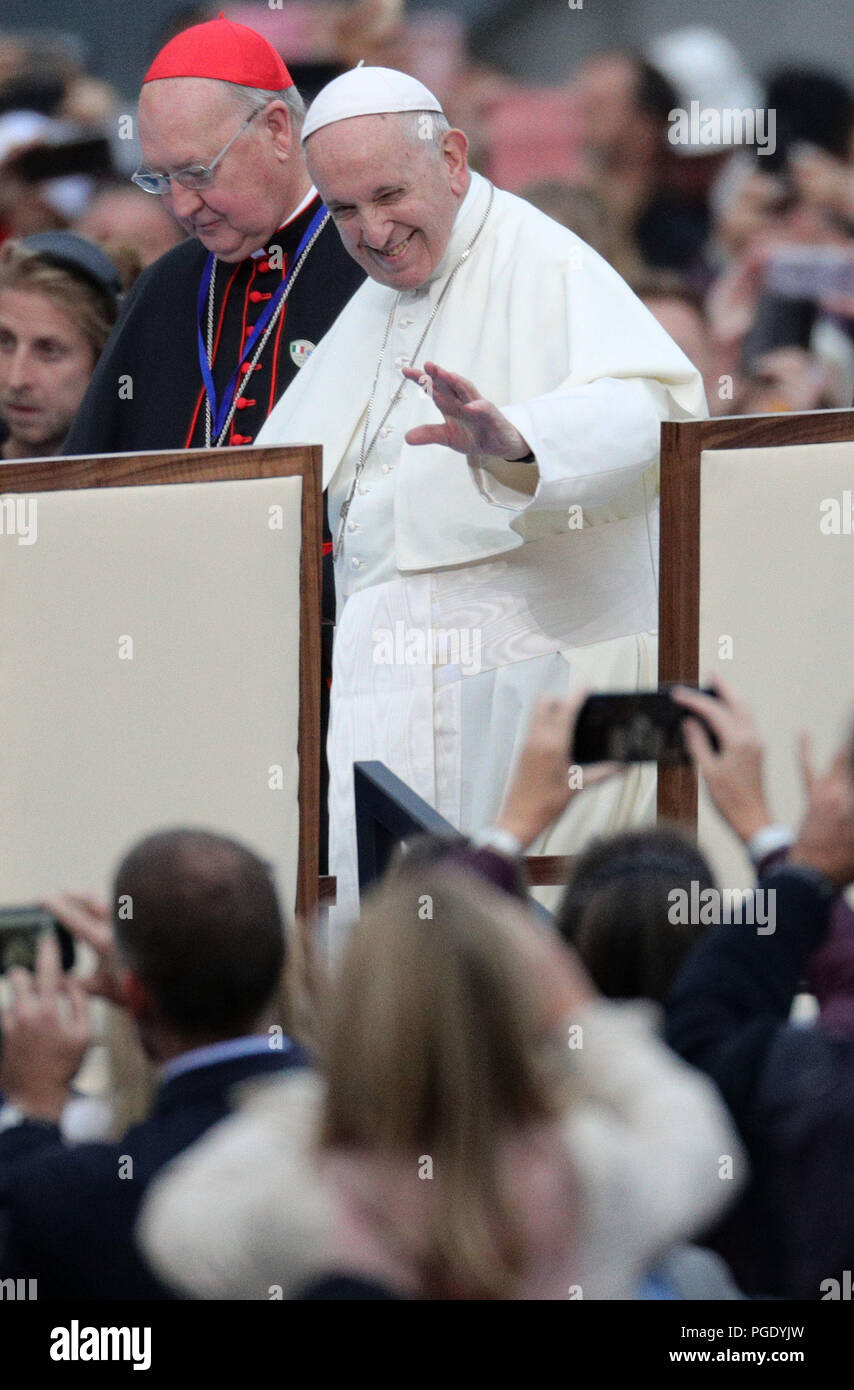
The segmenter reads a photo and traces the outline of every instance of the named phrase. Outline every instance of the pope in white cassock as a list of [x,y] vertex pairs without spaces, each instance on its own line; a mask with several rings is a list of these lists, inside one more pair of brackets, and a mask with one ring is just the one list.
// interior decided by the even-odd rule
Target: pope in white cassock
[[[302,134],[309,169],[347,249],[369,274],[268,418],[256,443],[321,442],[335,554],[337,609],[330,730],[330,870],[338,879],[337,923],[352,916],[358,902],[352,779],[353,761],[379,758],[459,828],[473,832],[495,818],[536,698],[583,684],[599,689],[651,688],[657,684],[657,467],[661,420],[703,417],[707,413],[700,375],[613,269],[574,234],[467,168],[467,138],[449,126],[436,99],[420,82],[389,69],[360,67],[332,81],[312,103]],[[655,768],[636,764],[624,775],[587,792],[531,852],[573,853],[590,837],[653,816]]]

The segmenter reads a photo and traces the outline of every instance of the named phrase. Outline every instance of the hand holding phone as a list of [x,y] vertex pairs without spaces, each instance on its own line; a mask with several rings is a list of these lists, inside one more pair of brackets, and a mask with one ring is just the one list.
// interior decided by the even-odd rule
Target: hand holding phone
[[573,796],[585,787],[593,787],[616,771],[612,766],[600,767],[584,773],[583,784],[571,775],[567,753],[578,715],[587,694],[586,689],[579,689],[564,700],[548,696],[539,700],[534,709],[526,740],[505,796],[496,826],[513,834],[526,849],[563,813]]
[[75,958],[74,940],[69,931],[51,912],[40,906],[0,908],[0,976],[17,966],[34,973],[39,943],[46,934],[54,934],[58,943],[62,969],[67,972],[73,967]]
[[[702,773],[709,795],[718,811],[745,844],[760,830],[774,821],[764,794],[763,775],[764,748],[748,705],[727,682],[716,676],[714,684],[715,698],[709,699],[707,692],[674,686],[674,698],[690,717],[684,727],[685,743],[693,760]],[[714,741],[707,734],[708,727],[712,729]]]
[[50,931],[40,935],[34,971],[11,968],[9,982],[9,1000],[2,1013],[2,1047],[0,1051],[0,1088],[5,1100],[29,1116],[58,1124],[71,1092],[73,1080],[83,1061],[92,1038],[88,1015],[87,997],[80,982],[72,975],[62,973],[57,936]]

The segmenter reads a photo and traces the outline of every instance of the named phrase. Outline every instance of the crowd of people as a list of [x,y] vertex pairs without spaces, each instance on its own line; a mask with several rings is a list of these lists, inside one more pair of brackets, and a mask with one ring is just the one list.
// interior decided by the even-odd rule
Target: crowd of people
[[[472,681],[453,747],[450,676],[419,705],[407,685],[398,707],[417,709],[437,751],[434,800],[474,831],[481,803],[516,768],[486,833],[411,840],[341,932],[334,959],[318,951],[315,923],[285,921],[269,864],[231,837],[185,825],[149,834],[121,859],[109,903],[77,890],[45,898],[45,907],[75,940],[83,971],[65,969],[57,937],[41,939],[31,969],[7,961],[0,1050],[0,1279],[37,1279],[40,1298],[177,1299],[821,1299],[853,1262],[848,1086],[854,1081],[854,918],[842,894],[854,880],[854,746],[820,773],[802,747],[805,812],[795,831],[776,825],[763,783],[763,750],[750,710],[715,677],[716,698],[685,689],[688,752],[724,820],[757,867],[757,902],[775,905],[716,924],[675,902],[719,893],[701,846],[677,826],[613,829],[645,794],[637,768],[586,768],[580,786],[570,777],[570,751],[585,688],[566,689],[566,655],[626,643],[621,660],[654,680],[654,625],[638,605],[628,620],[591,637],[583,600],[595,570],[565,586],[580,599],[546,649],[539,628],[500,630],[476,696]],[[326,618],[331,639],[334,556],[364,527],[336,576],[349,644],[373,630],[372,587],[396,594],[403,612],[452,602],[460,568],[523,555],[513,615],[551,602],[529,554],[548,544],[554,584],[561,563],[547,508],[584,498],[588,533],[636,522],[648,562],[649,484],[661,418],[849,407],[854,397],[854,89],[834,75],[791,66],[759,82],[725,41],[711,32],[667,35],[644,50],[597,54],[548,97],[562,115],[515,168],[513,144],[524,138],[525,90],[463,57],[422,72],[410,24],[396,7],[355,8],[338,30],[338,77],[308,110],[282,59],[265,42],[224,48],[220,24],[204,12],[159,37],[133,118],[145,155],[134,185],[116,124],[126,117],[118,94],[86,71],[78,53],[12,36],[0,42],[0,453],[3,463],[67,454],[311,439],[350,352],[351,433],[324,445],[341,529],[327,526]],[[380,510],[403,446],[393,435],[402,384],[391,355],[423,315],[420,347],[460,270],[431,342],[437,362],[394,357],[444,423],[417,416],[402,437],[428,453],[434,489]],[[701,68],[707,108],[774,110],[775,147],[673,141],[672,112],[692,105]],[[570,812],[587,841],[552,917],[535,904],[522,857]],[[376,168],[417,168],[422,240],[366,231]],[[363,752],[369,697],[340,663],[332,693],[345,711],[331,742],[339,785]],[[89,1114],[84,1138],[77,1078],[93,1047],[93,1000],[110,1010],[114,1055],[103,1113]],[[508,241],[527,250],[547,306],[510,284]],[[463,500],[450,452],[488,461]],[[483,396],[435,344],[466,344]],[[422,525],[436,495],[458,529]],[[572,255],[580,241],[598,253],[573,283]],[[520,713],[534,683],[541,695],[525,739]],[[792,1016],[807,988],[818,1009],[806,1027]],[[382,736],[411,733],[407,717],[385,719]],[[586,444],[566,424],[581,400]],[[338,806],[341,843],[353,828],[344,796]],[[243,164],[225,161],[238,140],[253,151]],[[389,390],[367,444],[375,393]],[[336,864],[341,901],[353,884]]]
[[[541,89],[521,87],[507,76],[466,58],[455,31],[445,36],[453,57],[438,65],[434,51],[416,42],[417,28],[394,4],[359,18],[359,5],[335,31],[323,28],[324,53],[337,46],[338,63],[311,63],[311,38],[304,56],[305,96],[312,96],[315,71],[338,72],[358,57],[399,67],[430,79],[452,123],[459,122],[469,134],[471,163],[576,232],[618,270],[702,372],[710,413],[718,415],[850,406],[854,394],[854,212],[854,93],[839,75],[792,63],[758,78],[728,41],[710,31],[686,30],[663,36],[643,50],[606,52],[582,63],[549,96],[559,102],[545,142],[536,116]],[[161,203],[130,183],[128,162],[139,146],[118,136],[119,122],[134,121],[133,104],[87,70],[81,46],[11,34],[0,36],[0,239],[15,242],[47,230],[72,232],[116,255],[124,292],[138,273],[180,240],[183,233]],[[688,147],[672,142],[672,112],[688,108],[698,92],[705,108],[774,111],[774,140],[766,148],[722,140]],[[55,454],[60,440],[18,440],[5,458]],[[8,348],[0,359],[0,420],[9,423]],[[74,155],[88,141],[94,152],[88,172],[62,174],[63,156],[71,170]],[[27,161],[34,150],[54,155],[56,174]],[[206,16],[190,8],[175,17],[176,29]],[[43,388],[35,380],[27,392],[37,410]],[[521,141],[526,159],[512,157]],[[66,434],[74,413],[63,416]]]
[[[47,906],[97,962],[85,981],[62,971],[55,939],[43,938],[34,974],[14,966],[2,1026],[0,1141],[1,1268],[4,1276],[38,1278],[40,1297],[256,1299],[821,1299],[854,1256],[848,1160],[854,1049],[850,1020],[852,919],[841,892],[854,880],[854,763],[847,743],[822,773],[802,749],[806,809],[798,830],[781,835],[763,789],[763,743],[741,698],[721,681],[716,697],[681,690],[691,754],[718,811],[758,860],[758,894],[774,895],[774,931],[760,932],[739,920],[688,929],[673,913],[674,892],[714,889],[713,874],[693,840],[670,826],[601,840],[588,850],[551,921],[529,899],[519,858],[468,838],[410,840],[368,897],[337,968],[306,961],[307,924],[284,922],[268,866],[247,847],[210,832],[178,828],[147,837],[122,858],[109,906],[79,892],[47,899]],[[63,1145],[58,1128],[91,1039],[86,995],[99,995],[126,1012],[161,1077],[151,1111],[116,1140]],[[567,755],[583,696],[540,702],[497,826],[527,845],[573,796]],[[812,1027],[791,1021],[794,996],[820,972],[822,1011]],[[621,776],[605,765],[590,777]]]

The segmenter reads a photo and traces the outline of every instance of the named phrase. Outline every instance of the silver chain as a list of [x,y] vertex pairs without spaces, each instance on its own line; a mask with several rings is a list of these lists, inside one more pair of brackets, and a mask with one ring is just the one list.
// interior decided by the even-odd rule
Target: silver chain
[[[351,485],[341,510],[333,554],[333,558],[337,558],[342,544],[347,517],[368,458],[386,421],[399,400],[408,380],[405,376],[398,386],[375,431],[369,444],[367,443],[370,420],[382,366],[394,319],[402,293],[398,292],[392,305],[389,315],[366,413],[359,458]],[[417,345],[410,359],[410,364],[416,361],[432,324],[457,273],[469,256],[484,227],[492,206],[495,188],[490,183],[489,201],[482,219],[474,234],[458,260],[438,297]]]
[[[282,311],[305,260],[330,217],[327,212],[296,263],[285,290],[258,343],[243,378],[243,382],[238,384],[230,409],[222,430],[216,442],[216,447],[221,446],[228,432],[239,401],[251,380],[252,374],[270,335]],[[207,333],[206,347],[209,367],[213,373],[214,312],[215,286],[217,260],[215,256],[213,264],[208,296]],[[211,447],[212,417],[210,401],[205,393],[205,447]]]

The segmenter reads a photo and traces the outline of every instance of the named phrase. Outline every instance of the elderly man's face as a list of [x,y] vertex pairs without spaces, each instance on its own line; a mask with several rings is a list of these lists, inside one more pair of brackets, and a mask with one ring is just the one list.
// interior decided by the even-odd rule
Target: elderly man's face
[[[210,187],[191,191],[174,182],[162,200],[182,227],[222,260],[235,263],[265,245],[290,210],[291,190],[303,170],[298,140],[292,142],[286,108],[279,102],[254,119],[216,166],[214,182]],[[139,133],[145,169],[170,174],[192,165],[210,165],[247,115],[222,83],[200,78],[160,79],[143,85],[139,105]]]
[[346,249],[372,279],[397,290],[413,290],[427,281],[443,256],[457,212],[469,182],[465,136],[457,130],[446,134],[440,154],[413,134],[411,117],[397,114],[385,116],[362,116],[339,121],[312,134],[305,144],[309,172],[334,219]]

